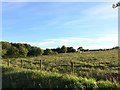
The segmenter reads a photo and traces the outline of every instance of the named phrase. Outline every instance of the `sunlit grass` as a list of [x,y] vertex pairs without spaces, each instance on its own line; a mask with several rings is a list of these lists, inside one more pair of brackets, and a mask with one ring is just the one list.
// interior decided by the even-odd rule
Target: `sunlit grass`
[[[91,78],[95,80],[95,82],[101,81],[101,80],[110,82],[113,83],[119,82],[118,78],[120,75],[118,72],[119,65],[118,62],[118,51],[116,50],[112,50],[108,51],[102,51],[92,52],[74,53],[66,53],[51,55],[47,55],[36,57],[18,58],[11,58],[10,67],[19,68],[20,72],[21,70],[21,69],[25,69],[26,71],[33,70],[37,72],[41,71],[40,68],[39,64],[31,64],[35,61],[39,62],[39,60],[42,60],[42,71],[44,72],[48,72],[50,74],[57,73],[58,75],[65,74],[74,74],[75,78],[76,77],[80,77],[88,79],[92,79]],[[3,66],[8,66],[8,59],[3,59],[2,64],[3,62]],[[72,71],[71,66],[71,62],[74,62],[74,73]],[[21,65],[20,60],[23,60],[23,64],[23,68],[21,68]],[[31,62],[31,63],[25,62],[24,60],[27,60]],[[101,82],[98,83],[101,84],[96,86],[98,87],[102,85]],[[81,86],[82,88],[82,84],[80,84]],[[68,87],[70,86],[66,86],[64,87]],[[108,86],[108,88],[110,84],[111,85],[110,83]],[[106,84],[108,82],[104,83]]]

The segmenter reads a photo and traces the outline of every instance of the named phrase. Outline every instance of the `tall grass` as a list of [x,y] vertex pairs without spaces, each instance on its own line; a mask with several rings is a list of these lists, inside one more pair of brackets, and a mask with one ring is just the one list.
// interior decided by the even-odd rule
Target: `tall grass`
[[[15,81],[11,81],[12,79],[12,78],[16,77],[18,81],[14,82],[12,86],[15,87],[19,87],[19,86],[19,85],[15,83],[18,82],[22,85],[24,85],[24,81],[26,81],[25,86],[30,83],[27,87],[54,87],[55,85],[56,89],[58,87],[70,88],[69,87],[79,88],[77,87],[86,88],[102,88],[107,87],[112,88],[119,87],[119,81],[120,73],[118,73],[119,66],[118,59],[118,51],[117,50],[113,50],[109,51],[103,51],[93,52],[75,53],[69,53],[53,55],[49,55],[36,57],[18,58],[11,58],[10,67],[7,66],[8,59],[3,59],[2,62],[3,67],[3,71],[4,79],[3,77],[4,87],[10,86],[9,84],[5,85],[5,80],[9,80],[8,82],[13,82]],[[40,70],[39,65],[40,64],[35,64],[24,62],[24,60],[28,60],[28,61],[32,62],[35,60],[42,60],[42,71]],[[74,62],[74,74],[72,71],[70,62]],[[23,61],[23,68],[19,68],[21,67],[21,63],[18,61],[22,59]],[[92,85],[87,82],[86,80],[90,80],[91,83],[92,81]],[[36,78],[35,80],[31,79],[31,78],[35,77]],[[78,80],[79,78],[84,78],[79,80]],[[30,78],[27,80],[28,76]],[[72,77],[73,78],[73,77],[75,78],[71,80]],[[55,78],[56,77],[55,81],[53,78]],[[40,81],[41,79],[41,83],[39,83]],[[81,82],[80,80],[82,80],[82,84]],[[41,75],[37,74],[40,73]],[[15,70],[12,69],[15,68]],[[54,76],[54,77],[52,76],[53,74]],[[78,78],[78,79],[74,79],[76,78]],[[73,74],[75,75],[70,75]],[[64,81],[63,79],[64,76]],[[67,85],[65,84],[68,83]],[[69,80],[70,77],[70,81]],[[45,85],[44,83],[45,81]],[[74,85],[75,83],[75,87]],[[87,83],[87,87],[86,85]]]
[[59,74],[54,72],[50,72],[34,70],[29,69],[28,71],[28,69],[14,68],[6,66],[2,66],[3,70],[3,88],[72,88],[76,90],[79,89],[77,90],[84,89],[98,89],[96,88],[100,89],[102,88],[110,90],[114,89],[115,90],[116,90],[120,88],[120,84],[116,82],[117,83],[113,82],[100,80],[101,81],[96,81],[96,80],[91,78],[89,79],[81,77],[78,77],[72,74]]

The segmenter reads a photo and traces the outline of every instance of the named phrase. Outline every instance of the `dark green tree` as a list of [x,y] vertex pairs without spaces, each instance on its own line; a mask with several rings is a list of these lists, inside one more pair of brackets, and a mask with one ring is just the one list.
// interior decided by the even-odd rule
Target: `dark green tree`
[[0,55],[1,57],[3,52],[2,51],[2,43],[0,43]]
[[28,56],[38,56],[43,54],[43,50],[40,48],[35,47],[31,47],[31,49],[28,53]]
[[6,54],[8,57],[18,57],[19,55],[19,50],[15,47],[13,46],[9,48]]
[[79,51],[84,51],[83,47],[80,47],[76,50]]
[[25,48],[29,51],[31,50],[31,45],[27,44],[24,44]]
[[59,47],[55,49],[57,50],[56,51],[57,53],[61,53],[61,48]]
[[19,56],[22,57],[26,57],[28,52],[28,50],[22,46],[19,46]]
[[1,42],[2,46],[2,49],[6,49],[6,50],[10,48],[12,46],[11,43],[7,42]]
[[8,49],[12,47],[11,43],[7,42],[2,42],[0,43],[2,46],[2,54],[1,52],[2,57],[6,57],[7,51],[10,50]]
[[64,44],[61,48],[61,53],[66,53],[67,51],[67,46],[66,48]]
[[67,47],[67,53],[68,53],[77,52],[75,51],[77,50],[72,47]]
[[53,51],[50,49],[46,49],[45,51],[44,49],[44,54],[42,55],[49,55],[53,54]]
[[3,56],[4,58],[7,53],[7,49],[2,49],[1,52],[2,58]]
[[11,43],[13,47],[14,46],[17,48],[24,47],[25,48],[24,44],[18,43]]
[[55,49],[50,49],[52,50],[52,54],[58,54],[57,49],[53,48]]

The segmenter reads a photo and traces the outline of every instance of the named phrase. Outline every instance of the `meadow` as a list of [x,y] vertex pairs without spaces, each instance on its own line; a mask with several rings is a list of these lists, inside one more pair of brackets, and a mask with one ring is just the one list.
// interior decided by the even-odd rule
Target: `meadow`
[[[118,58],[118,50],[110,50],[106,51],[91,51],[79,53],[80,52],[70,53],[64,53],[52,55],[42,55],[37,57],[17,58],[4,59],[2,60],[3,74],[3,88],[10,87],[10,88],[25,87],[35,88],[37,87],[46,88],[44,87],[51,88],[74,88],[79,89],[79,88],[83,89],[92,88],[105,88],[109,90],[115,88],[117,89],[120,88],[119,79],[120,74],[118,72],[119,67]],[[42,62],[42,64],[41,69],[39,63],[40,59]],[[8,67],[8,62],[10,59],[10,64]],[[21,59],[22,61],[22,68],[21,65]],[[73,66],[71,66],[71,63],[73,63]],[[28,61],[30,62],[26,62],[26,60]],[[11,83],[12,85],[9,84]]]

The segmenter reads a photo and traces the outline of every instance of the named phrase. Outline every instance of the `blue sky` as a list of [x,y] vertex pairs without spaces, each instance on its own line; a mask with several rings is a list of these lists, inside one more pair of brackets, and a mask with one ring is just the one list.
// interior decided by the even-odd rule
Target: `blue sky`
[[112,5],[114,3],[96,2],[45,2],[8,2],[2,4],[2,16],[3,14],[2,21],[3,26],[2,29],[2,40],[12,42],[17,42],[26,43],[43,48],[55,48],[59,46],[60,47],[63,45],[69,46],[73,46],[74,48],[78,48],[79,46],[83,46],[83,48],[93,49],[100,48],[110,48],[118,45],[118,12],[117,8],[113,10]]

